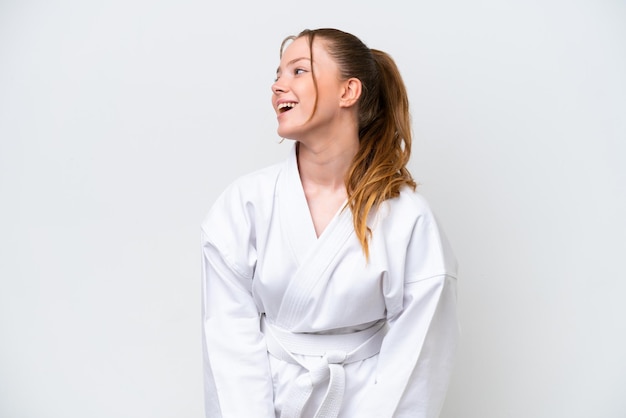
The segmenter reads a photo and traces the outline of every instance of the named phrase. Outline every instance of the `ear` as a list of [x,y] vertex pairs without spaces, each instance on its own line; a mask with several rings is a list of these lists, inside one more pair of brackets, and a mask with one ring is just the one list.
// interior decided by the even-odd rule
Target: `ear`
[[342,94],[340,98],[340,107],[350,107],[356,104],[361,95],[362,89],[362,84],[360,80],[356,78],[350,78],[343,83],[343,87]]

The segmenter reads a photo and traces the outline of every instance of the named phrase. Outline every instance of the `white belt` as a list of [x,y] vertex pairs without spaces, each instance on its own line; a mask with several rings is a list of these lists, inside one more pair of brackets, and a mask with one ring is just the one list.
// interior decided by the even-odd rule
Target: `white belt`
[[[312,393],[314,388],[323,382],[328,381],[326,393],[314,417],[319,418],[336,418],[339,413],[345,388],[345,371],[342,365],[370,358],[378,353],[387,330],[386,323],[383,319],[365,330],[342,334],[313,334],[293,333],[269,324],[263,315],[261,319],[261,329],[265,335],[269,353],[281,360],[300,365],[310,372],[298,377],[289,392],[289,401],[282,410],[280,418],[300,418],[302,410]],[[294,354],[320,357],[322,361],[316,366],[310,368],[297,359]]]

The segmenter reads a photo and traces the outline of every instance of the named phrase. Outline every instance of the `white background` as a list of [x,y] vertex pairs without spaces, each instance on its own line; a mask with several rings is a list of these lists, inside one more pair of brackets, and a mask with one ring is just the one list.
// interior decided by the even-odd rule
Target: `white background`
[[626,412],[626,278],[624,274],[626,211],[626,4],[622,1],[319,1],[313,2],[172,0],[52,1],[0,0],[0,418],[202,417],[200,314],[199,224],[218,193],[237,176],[283,159],[290,145],[279,144],[269,100],[281,39],[304,28],[337,27],[357,34],[371,47],[386,50],[397,60],[409,90],[416,139],[411,169],[446,230],[460,260],[459,302],[463,339],[443,418],[486,418],[623,417]]

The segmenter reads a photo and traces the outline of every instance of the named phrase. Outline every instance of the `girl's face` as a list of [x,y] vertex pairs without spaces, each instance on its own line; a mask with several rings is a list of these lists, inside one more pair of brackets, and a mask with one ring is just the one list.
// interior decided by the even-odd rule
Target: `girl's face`
[[[313,55],[314,63],[310,61],[309,39],[305,37],[301,37],[292,42],[284,51],[278,68],[276,81],[272,86],[272,103],[278,119],[278,134],[283,138],[301,140],[310,136],[327,135],[329,130],[333,127],[339,113],[343,84],[341,80],[338,66],[326,50],[323,40],[316,39],[313,44]],[[317,107],[314,112],[316,93],[311,70],[313,65],[317,84]]]

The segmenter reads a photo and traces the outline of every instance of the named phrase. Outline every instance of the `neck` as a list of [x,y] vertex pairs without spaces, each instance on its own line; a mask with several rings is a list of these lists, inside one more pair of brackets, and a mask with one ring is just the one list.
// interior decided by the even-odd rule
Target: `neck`
[[358,138],[341,140],[335,138],[332,140],[315,142],[312,146],[310,143],[298,142],[298,164],[301,180],[304,186],[311,186],[328,189],[345,189],[345,177],[347,172],[358,149]]

